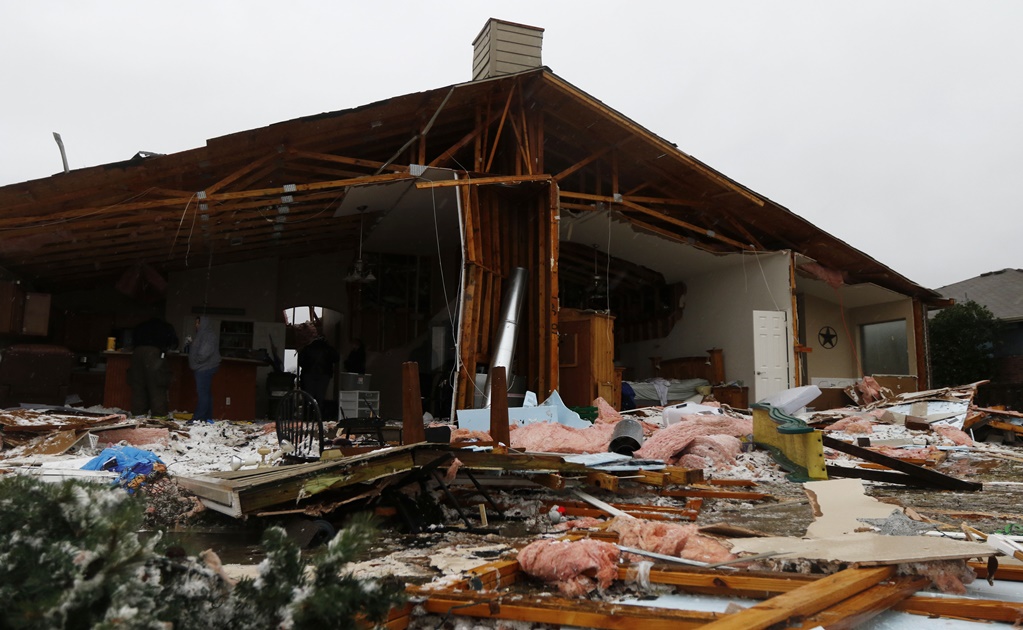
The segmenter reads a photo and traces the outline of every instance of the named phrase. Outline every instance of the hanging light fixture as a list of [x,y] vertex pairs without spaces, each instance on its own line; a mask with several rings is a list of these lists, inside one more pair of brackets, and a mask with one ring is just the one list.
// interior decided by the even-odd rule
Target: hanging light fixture
[[346,282],[355,283],[369,283],[374,282],[376,278],[369,266],[365,264],[362,258],[363,240],[363,229],[364,213],[367,208],[366,206],[359,206],[360,218],[359,245],[358,256],[353,266],[345,278]]
[[600,300],[605,298],[606,296],[605,288],[598,270],[597,246],[596,243],[593,247],[594,257],[594,269],[592,285],[589,296],[591,300]]

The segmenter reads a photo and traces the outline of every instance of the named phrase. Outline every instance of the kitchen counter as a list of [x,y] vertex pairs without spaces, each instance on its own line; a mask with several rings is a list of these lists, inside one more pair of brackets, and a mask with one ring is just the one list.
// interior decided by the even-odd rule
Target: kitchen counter
[[[216,419],[251,421],[256,419],[256,405],[257,369],[265,362],[248,359],[224,357],[212,382],[213,414]],[[115,407],[131,411],[131,390],[127,374],[131,359],[131,352],[114,350],[105,352],[106,366],[103,403],[104,407]],[[194,412],[197,400],[193,373],[189,367],[187,354],[172,352],[168,354],[171,378],[168,390],[170,411]]]

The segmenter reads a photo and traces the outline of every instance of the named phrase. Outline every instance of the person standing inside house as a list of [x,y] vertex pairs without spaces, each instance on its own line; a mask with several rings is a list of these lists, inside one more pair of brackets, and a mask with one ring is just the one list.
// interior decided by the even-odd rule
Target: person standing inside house
[[344,368],[346,372],[360,374],[364,374],[366,367],[366,354],[362,339],[354,339],[352,343],[352,347],[344,362]]
[[169,323],[158,317],[154,317],[136,326],[132,332],[132,342],[133,350],[128,375],[132,395],[131,400],[131,412],[134,417],[150,414],[157,417],[165,417],[168,413],[168,388],[170,380],[170,370],[166,357],[167,352],[178,347],[178,338],[174,329]]
[[339,361],[339,356],[336,350],[325,339],[322,335],[318,335],[314,340],[298,351],[298,364],[301,371],[301,381],[302,389],[312,395],[322,411],[325,403],[327,386],[333,376],[334,367]]
[[192,420],[213,422],[212,380],[219,367],[221,360],[219,349],[219,336],[213,328],[213,324],[208,316],[203,315],[195,319],[196,334],[189,347],[188,354],[190,367],[194,372],[197,396],[197,404]]

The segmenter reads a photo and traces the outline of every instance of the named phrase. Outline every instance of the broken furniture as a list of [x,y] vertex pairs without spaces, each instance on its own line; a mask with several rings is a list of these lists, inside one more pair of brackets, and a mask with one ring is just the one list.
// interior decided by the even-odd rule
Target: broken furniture
[[731,385],[712,386],[711,394],[716,401],[724,405],[737,409],[749,409],[749,388],[745,386]]
[[352,434],[368,434],[373,435],[380,446],[384,446],[386,442],[383,432],[386,422],[377,412],[379,408],[379,391],[355,390],[340,390],[339,394],[338,433],[343,431],[346,439],[351,440]]
[[[4,350],[0,362],[0,407],[18,406],[21,402],[47,405],[64,405],[70,390],[71,375],[74,362],[74,355],[68,348],[56,345],[40,344],[15,344]],[[124,408],[130,408],[130,397],[129,404]]]
[[822,434],[799,419],[788,415],[775,407],[758,403],[753,406],[753,439],[757,446],[768,450],[779,464],[791,473],[787,477],[792,481],[807,481],[813,479],[827,479],[823,451]]
[[324,448],[324,432],[322,419],[318,403],[309,393],[298,389],[293,389],[277,404],[276,429],[277,436],[282,448],[284,461],[289,462],[319,461]]
[[[256,419],[257,368],[267,365],[263,361],[239,358],[223,357],[212,384],[213,399],[213,417],[220,419],[250,421]],[[128,371],[131,361],[131,352],[117,351],[103,352],[106,362],[106,374],[103,405],[108,408],[131,409],[131,390],[128,378]],[[187,355],[170,351],[167,355],[171,378],[168,388],[169,408],[173,410],[194,410],[196,403],[196,393],[193,373],[189,367]]]

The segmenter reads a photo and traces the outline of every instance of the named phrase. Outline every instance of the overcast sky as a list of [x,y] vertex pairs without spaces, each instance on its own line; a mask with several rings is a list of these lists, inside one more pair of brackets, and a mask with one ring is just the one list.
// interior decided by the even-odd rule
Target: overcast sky
[[1023,1],[898,1],[583,1],[445,2],[175,1],[171,2],[0,0],[0,185],[46,177],[63,169],[52,131],[61,133],[72,169],[128,159],[140,150],[167,153],[203,146],[207,138],[470,80],[473,40],[489,16],[544,28],[543,62],[558,75],[738,182],[768,197],[922,285],[935,288],[1005,267],[1023,268],[1023,201]]

